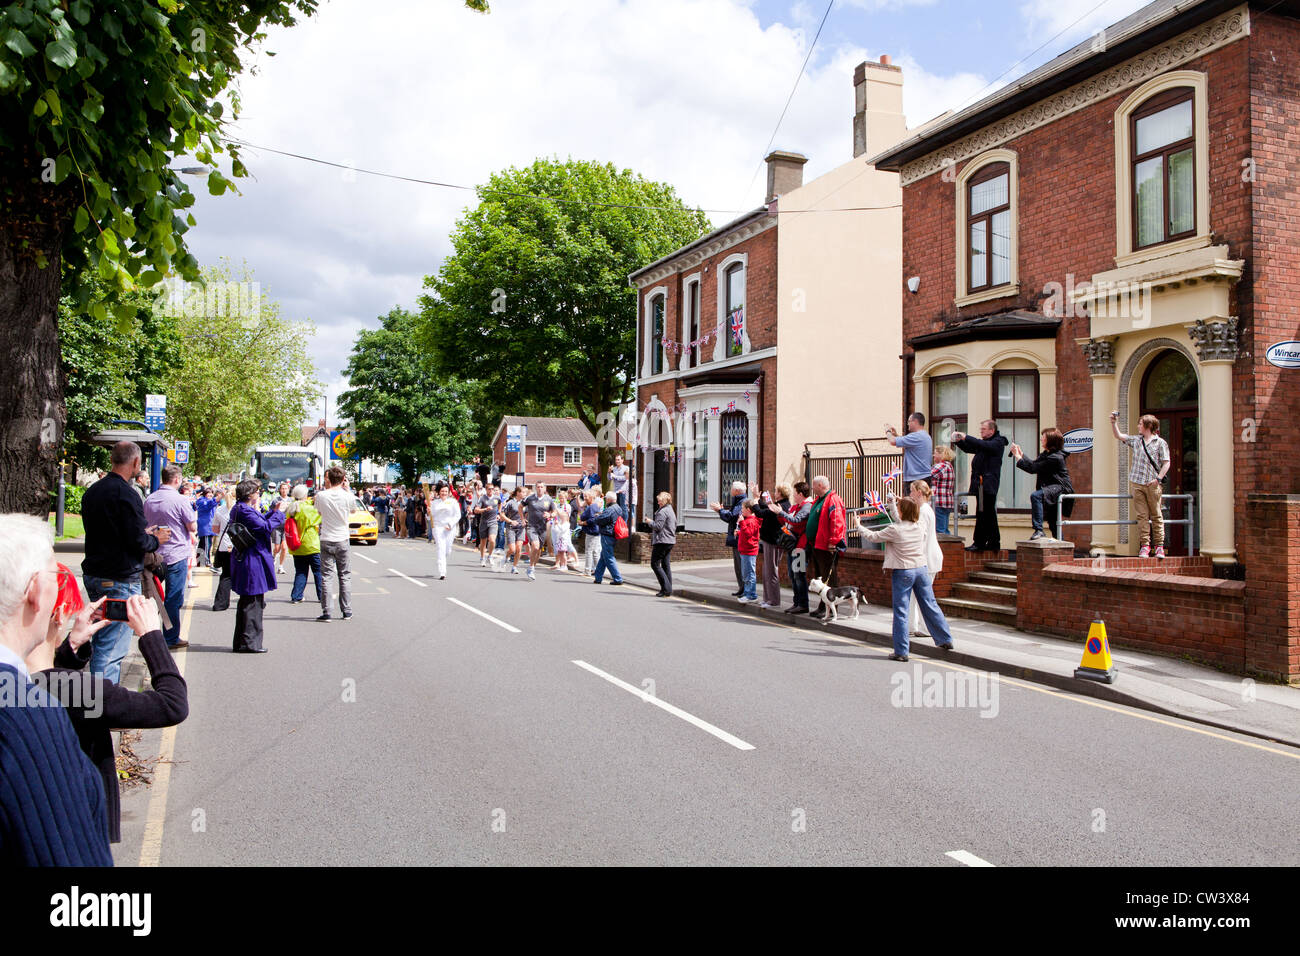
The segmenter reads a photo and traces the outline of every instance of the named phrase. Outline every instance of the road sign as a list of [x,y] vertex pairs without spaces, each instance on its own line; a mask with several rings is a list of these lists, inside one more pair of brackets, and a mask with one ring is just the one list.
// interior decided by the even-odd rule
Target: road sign
[[189,460],[190,443],[187,441],[177,441],[175,444],[175,462],[178,464],[186,464]]
[[845,463],[845,472],[844,477],[846,481],[853,479],[852,461],[846,458]]
[[348,431],[337,430],[331,432],[330,455],[331,460],[342,460],[352,458],[352,446],[348,439],[352,436]]
[[166,428],[166,396],[157,394],[147,394],[145,404],[145,424],[147,428],[155,432],[160,432]]

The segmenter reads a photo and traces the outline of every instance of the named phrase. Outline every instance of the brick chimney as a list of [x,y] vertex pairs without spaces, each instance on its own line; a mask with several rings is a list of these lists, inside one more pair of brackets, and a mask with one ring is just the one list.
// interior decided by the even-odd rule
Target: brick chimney
[[770,203],[774,198],[801,187],[803,183],[803,167],[808,160],[802,154],[774,149],[765,159],[767,166],[767,191],[765,203]]
[[864,154],[874,156],[900,141],[907,131],[902,106],[902,70],[891,64],[888,55],[881,55],[879,62],[867,61],[859,64],[854,73],[855,111],[853,119],[853,154],[855,158]]

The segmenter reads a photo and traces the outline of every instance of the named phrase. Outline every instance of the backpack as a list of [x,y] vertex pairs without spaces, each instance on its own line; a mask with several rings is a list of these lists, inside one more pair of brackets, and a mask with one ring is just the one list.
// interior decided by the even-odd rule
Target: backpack
[[284,528],[285,540],[291,550],[296,550],[301,547],[302,543],[300,532],[293,517],[289,517],[286,521]]

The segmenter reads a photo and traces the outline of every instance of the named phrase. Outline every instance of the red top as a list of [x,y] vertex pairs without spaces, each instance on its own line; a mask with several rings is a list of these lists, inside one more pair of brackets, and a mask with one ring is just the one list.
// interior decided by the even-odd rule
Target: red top
[[738,553],[742,555],[757,555],[759,550],[759,534],[761,523],[757,516],[751,514],[747,517],[742,517],[737,524]]

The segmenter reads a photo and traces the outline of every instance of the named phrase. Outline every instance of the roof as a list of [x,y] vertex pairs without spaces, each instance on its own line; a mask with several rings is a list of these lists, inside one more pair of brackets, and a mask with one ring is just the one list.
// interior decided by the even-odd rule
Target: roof
[[952,324],[940,331],[914,337],[906,343],[913,349],[926,349],[944,345],[954,345],[972,341],[982,341],[1018,338],[1054,338],[1061,323],[1060,318],[1050,318],[1037,313],[1019,310],[969,319]]
[[499,425],[493,436],[492,442],[493,448],[507,425],[522,425],[526,427],[525,444],[533,445],[597,446],[596,438],[580,420],[571,417],[556,418],[514,416],[503,416]]
[[315,439],[318,435],[324,435],[328,440],[330,431],[321,425],[315,426],[302,426],[301,431],[301,444],[305,446]]
[[[886,171],[899,171],[903,165],[935,151],[1045,98],[1122,62],[1150,47],[1180,34],[1241,4],[1243,0],[1156,0],[1098,34],[1106,39],[1100,51],[1094,35],[1017,80],[944,119],[925,128],[870,160],[869,164]],[[1283,0],[1276,6],[1292,8],[1300,5]]]
[[637,277],[661,265],[681,256],[689,251],[768,213],[769,208],[766,204],[750,211],[695,240],[652,262],[630,274],[628,278],[629,284],[634,286]]

